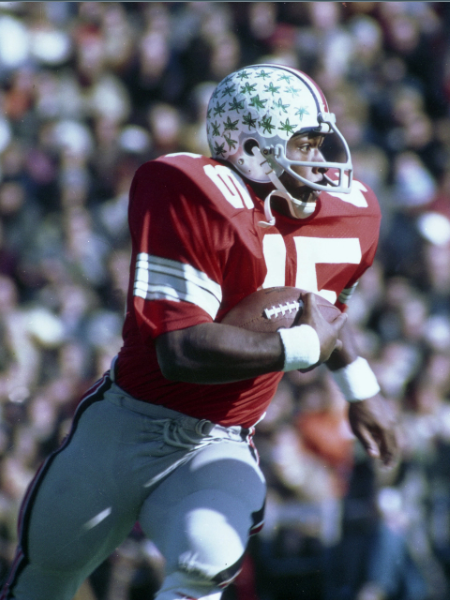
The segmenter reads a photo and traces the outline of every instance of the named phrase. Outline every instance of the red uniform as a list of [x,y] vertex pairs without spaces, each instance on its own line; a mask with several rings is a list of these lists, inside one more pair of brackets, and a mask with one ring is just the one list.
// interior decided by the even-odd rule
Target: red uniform
[[259,223],[264,220],[263,201],[236,173],[215,160],[192,154],[177,154],[163,157],[145,164],[137,171],[130,192],[129,220],[133,246],[127,315],[124,326],[124,344],[119,354],[117,366],[117,384],[137,399],[167,407],[197,418],[205,418],[219,424],[250,426],[256,423],[264,413],[282,376],[279,372],[263,375],[250,380],[217,385],[204,385],[170,381],[163,377],[157,362],[154,339],[162,333],[220,319],[230,309],[244,297],[262,287],[288,285],[320,293],[343,308],[348,294],[359,278],[372,263],[378,242],[380,212],[375,195],[360,182],[354,182],[351,195],[322,192],[317,202],[317,209],[311,217],[299,221],[277,214],[275,227],[263,227]]

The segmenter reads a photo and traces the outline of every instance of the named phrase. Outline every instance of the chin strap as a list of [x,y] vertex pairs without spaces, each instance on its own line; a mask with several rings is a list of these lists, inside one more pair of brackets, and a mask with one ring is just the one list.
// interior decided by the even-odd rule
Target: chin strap
[[[314,211],[316,207],[316,202],[303,202],[293,197],[286,189],[281,182],[268,162],[263,156],[259,148],[255,146],[252,151],[255,156],[261,160],[260,166],[266,164],[267,168],[265,172],[276,189],[269,193],[264,202],[264,210],[266,221],[259,221],[258,225],[264,228],[275,226],[276,220],[272,212],[270,203],[272,196],[282,197],[287,201],[290,213],[293,218],[301,219],[309,217]],[[294,211],[294,205],[297,210],[297,212]]]
[[272,212],[270,202],[272,195],[280,193],[274,190],[265,198],[264,203],[264,213],[267,221],[259,221],[258,224],[261,227],[266,228],[274,226],[276,222],[276,220]]

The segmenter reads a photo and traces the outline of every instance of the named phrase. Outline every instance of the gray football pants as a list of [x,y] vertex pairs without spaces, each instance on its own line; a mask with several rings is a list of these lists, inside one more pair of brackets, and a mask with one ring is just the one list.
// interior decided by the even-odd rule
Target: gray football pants
[[166,577],[157,600],[177,600],[182,597],[220,599],[221,590],[238,572],[249,534],[262,524],[265,484],[246,431],[239,427],[225,428],[160,407],[137,401],[125,393],[106,375],[85,395],[74,418],[72,430],[62,447],[44,463],[31,485],[24,500],[20,518],[18,551],[0,600],[71,600],[81,584],[97,566],[103,562],[126,537],[138,520],[145,534],[158,546],[166,561]]

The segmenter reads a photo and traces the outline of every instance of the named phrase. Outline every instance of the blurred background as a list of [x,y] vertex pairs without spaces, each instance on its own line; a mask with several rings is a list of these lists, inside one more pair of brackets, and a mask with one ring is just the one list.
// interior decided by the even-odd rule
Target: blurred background
[[[130,249],[127,226],[127,194],[134,171],[142,162],[172,151],[206,153],[205,108],[215,84],[232,71],[251,63],[278,63],[304,70],[320,84],[351,148],[356,176],[376,190],[384,217],[379,250],[373,267],[363,278],[349,308],[362,355],[370,360],[383,390],[398,415],[404,457],[396,469],[386,473],[368,460],[348,430],[345,402],[324,369],[286,375],[264,421],[258,427],[256,442],[269,486],[266,526],[252,541],[242,574],[223,596],[227,600],[443,600],[450,598],[450,5],[446,2],[0,2],[0,577],[4,576],[14,553],[19,503],[38,465],[62,440],[81,394],[108,366],[120,346]],[[151,600],[161,580],[164,563],[151,541],[144,539],[137,524],[129,539],[89,578],[76,600]]]

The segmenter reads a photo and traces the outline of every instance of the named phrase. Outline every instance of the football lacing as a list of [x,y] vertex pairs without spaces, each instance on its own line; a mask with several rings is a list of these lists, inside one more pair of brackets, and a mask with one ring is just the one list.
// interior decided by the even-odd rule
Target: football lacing
[[294,301],[290,302],[287,302],[283,304],[279,304],[276,306],[269,307],[263,310],[266,317],[270,320],[273,318],[277,318],[281,316],[285,317],[284,316],[289,313],[295,312],[295,313],[299,310],[300,304],[298,301]]

